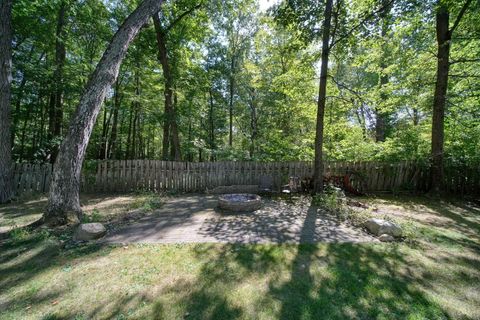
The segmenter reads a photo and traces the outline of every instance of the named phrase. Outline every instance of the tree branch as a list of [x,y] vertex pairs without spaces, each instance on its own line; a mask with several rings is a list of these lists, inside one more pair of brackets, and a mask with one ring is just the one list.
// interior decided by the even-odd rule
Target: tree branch
[[329,76],[332,80],[337,86],[338,88],[342,88],[345,89],[350,92],[356,96],[361,100],[363,101],[365,100],[361,97],[361,93],[350,88],[346,85],[336,80],[333,76],[329,75]]
[[472,1],[473,0],[467,0],[461,9],[452,27],[449,31],[450,36],[452,35],[454,31],[458,26],[465,12],[469,6]]
[[480,58],[476,58],[478,59],[461,59],[453,61],[450,62],[450,66],[451,65],[458,63],[469,63],[480,62]]
[[456,78],[480,78],[480,75],[475,75],[459,74],[449,74],[449,77]]
[[179,22],[186,16],[190,14],[194,11],[198,9],[203,5],[203,1],[200,2],[200,3],[189,9],[184,12],[177,17],[165,28],[164,33],[168,33],[169,29],[170,30]]
[[335,43],[335,38],[338,27],[339,22],[338,21],[339,16],[340,6],[342,3],[342,1],[338,0],[340,1],[337,1],[336,9],[333,13],[334,26],[333,30],[331,34],[331,41],[329,45],[329,48],[332,48],[334,41]]
[[[366,15],[357,25],[353,27],[347,32],[342,36],[340,37],[335,41],[330,44],[330,50],[334,45],[343,40],[352,34],[356,29],[360,28],[363,24],[376,15],[381,12],[394,3],[395,0],[390,0],[390,1],[382,6],[377,10],[372,12],[371,13]],[[470,1],[472,0],[468,0],[466,1]]]

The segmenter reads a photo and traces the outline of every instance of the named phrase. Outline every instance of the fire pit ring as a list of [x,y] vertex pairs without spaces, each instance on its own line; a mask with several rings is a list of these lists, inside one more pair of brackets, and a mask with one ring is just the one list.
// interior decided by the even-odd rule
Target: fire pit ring
[[262,206],[261,197],[257,195],[253,194],[239,193],[241,194],[225,194],[220,196],[218,202],[218,206],[222,209],[227,211],[236,212],[251,212],[257,210]]

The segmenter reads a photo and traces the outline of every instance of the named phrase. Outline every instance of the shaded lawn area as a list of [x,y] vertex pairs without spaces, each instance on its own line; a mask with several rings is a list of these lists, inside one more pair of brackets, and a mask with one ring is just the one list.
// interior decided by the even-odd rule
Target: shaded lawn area
[[44,231],[31,234],[19,234],[0,245],[0,319],[145,319],[359,319],[480,319],[480,244],[478,229],[480,217],[477,206],[464,202],[449,203],[416,198],[382,197],[368,201],[378,207],[379,214],[389,214],[414,225],[419,241],[412,243],[317,244],[313,245],[203,244],[104,246],[93,244],[64,249],[58,240]]
[[[147,193],[132,193],[127,195],[89,194],[81,194],[80,199],[83,211],[87,219],[102,222],[106,222],[123,217],[133,210],[140,210],[146,212],[153,210],[158,204],[156,203],[158,198],[154,199],[153,194]],[[0,205],[0,234],[8,231],[18,226],[24,226],[37,220],[40,219],[47,204],[47,198],[44,196],[33,196],[23,198],[8,204]]]

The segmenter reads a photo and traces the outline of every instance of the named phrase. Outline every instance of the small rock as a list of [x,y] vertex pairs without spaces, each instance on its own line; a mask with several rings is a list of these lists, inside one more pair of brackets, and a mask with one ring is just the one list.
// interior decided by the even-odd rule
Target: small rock
[[396,239],[392,236],[388,234],[383,234],[381,235],[380,235],[378,239],[383,242],[391,242],[395,240]]
[[85,224],[80,224],[76,230],[74,235],[74,239],[78,241],[80,240],[85,241],[94,240],[103,237],[106,233],[106,228],[100,223],[83,223]]
[[364,226],[372,233],[378,236],[379,235],[385,234],[390,235],[394,237],[400,237],[402,234],[402,229],[397,225],[391,222],[381,219],[376,218],[368,219]]

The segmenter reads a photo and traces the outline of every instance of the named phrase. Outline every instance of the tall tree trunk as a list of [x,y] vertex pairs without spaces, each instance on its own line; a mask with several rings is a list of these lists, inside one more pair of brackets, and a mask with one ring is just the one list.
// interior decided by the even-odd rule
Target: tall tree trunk
[[445,108],[447,96],[449,66],[450,44],[453,32],[459,24],[464,14],[472,0],[467,0],[461,9],[451,29],[449,29],[449,22],[450,14],[446,3],[439,0],[436,15],[436,28],[437,50],[437,71],[433,105],[432,126],[431,161],[431,191],[435,193],[440,193],[444,191],[444,126]]
[[172,107],[172,111],[171,116],[172,114],[171,129],[171,159],[177,161],[181,161],[181,154],[179,136],[177,124],[177,116],[176,112],[177,108],[177,94],[175,89],[174,94],[174,103]]
[[235,57],[233,52],[232,55],[230,69],[229,90],[229,146],[232,147],[233,143],[233,101],[234,95],[235,81],[234,83],[235,72],[234,67],[235,69]]
[[172,117],[173,95],[173,79],[170,68],[168,58],[165,35],[160,22],[158,14],[154,14],[153,17],[154,24],[156,32],[156,36],[158,52],[158,59],[162,67],[164,82],[164,116],[163,133],[162,156],[163,160],[169,160],[169,144],[170,140]]
[[134,104],[135,108],[134,109],[134,115],[132,123],[133,123],[132,134],[132,143],[131,150],[130,159],[136,159],[137,153],[137,149],[138,151],[139,147],[136,141],[137,141],[137,133],[138,113],[138,105],[136,101]]
[[109,141],[107,158],[111,159],[115,153],[117,134],[118,118],[118,114],[121,102],[120,91],[120,85],[118,79],[115,83],[114,95],[113,116],[113,120],[111,132]]
[[128,127],[127,139],[125,155],[125,160],[129,159],[133,159],[131,157],[130,150],[132,145],[133,147],[132,138],[132,129],[133,119],[134,109],[135,103],[133,102],[132,101],[129,114]]
[[209,92],[210,102],[209,115],[210,133],[209,131],[210,149],[212,150],[211,161],[214,161],[215,157],[213,152],[216,148],[215,141],[215,134],[214,113],[214,106],[212,89],[210,87]]
[[107,132],[107,108],[105,107],[103,112],[102,134],[101,136],[100,143],[97,154],[97,158],[100,159],[105,159],[106,136]]
[[[27,82],[28,76],[25,69],[22,72],[22,79],[20,84],[17,90],[17,93],[15,101],[15,107],[14,111],[12,115],[13,120],[11,130],[11,145],[13,148],[18,123],[20,116],[20,112],[21,104],[23,99],[24,91],[25,86]],[[36,47],[32,45],[29,52],[27,61],[30,61],[32,57]],[[39,64],[43,58],[43,52],[36,63]]]
[[[191,143],[193,138],[192,122],[192,118],[190,116],[189,120],[188,133],[188,139],[189,143]],[[193,150],[189,146],[188,151],[187,161],[192,162],[193,160]]]
[[65,138],[61,144],[59,153],[55,162],[47,207],[44,216],[44,222],[50,225],[57,225],[73,223],[78,223],[82,213],[79,200],[80,175],[87,145],[95,122],[107,92],[118,76],[119,68],[130,44],[151,16],[161,9],[162,0],[144,0],[137,8],[125,21],[113,37],[97,66],[90,78],[80,99],[79,104],[72,118],[71,123]]
[[[380,105],[385,103],[388,95],[384,92],[385,88],[389,81],[388,75],[384,73],[387,66],[385,61],[388,56],[386,45],[387,40],[386,37],[388,32],[390,28],[390,16],[389,18],[392,2],[389,0],[382,0],[382,5],[383,9],[380,13],[381,21],[381,27],[382,47],[381,45],[382,55],[380,65],[381,72],[380,77],[379,85],[380,95]],[[380,108],[376,107],[375,110],[376,119],[375,128],[375,137],[377,142],[381,142],[385,141],[387,128],[389,124],[389,120],[390,116],[389,112],[384,109],[386,108]]]
[[107,159],[109,143],[109,139],[108,138],[110,131],[110,126],[113,115],[113,111],[111,112],[107,112],[107,108],[104,108],[103,120],[102,129],[101,144],[98,153],[98,158],[101,159]]
[[130,158],[135,160],[139,154],[140,146],[137,142],[137,138],[139,134],[139,124],[140,100],[140,76],[139,72],[140,68],[140,62],[137,55],[137,58],[135,72],[135,100],[133,104],[134,110],[133,126],[132,133],[132,143],[131,150],[132,152]]
[[[47,115],[46,114],[46,110],[45,105],[42,100],[41,102],[40,100],[40,120],[39,137],[38,142],[39,146],[44,147],[45,124]],[[45,161],[44,156],[42,156],[42,161]]]
[[315,144],[314,178],[314,192],[319,193],[323,191],[323,159],[324,117],[326,102],[326,92],[327,78],[330,44],[330,33],[332,10],[332,4],[333,0],[326,0],[323,26],[322,45],[321,64],[319,88],[319,93],[317,111],[316,133]]
[[257,134],[257,109],[256,104],[255,89],[252,89],[250,105],[251,113],[250,128],[251,126],[251,135],[250,139],[251,141],[249,153],[250,159],[254,159],[253,158],[255,151],[255,145]]
[[[19,156],[19,160],[20,162],[24,159],[25,141],[27,126],[29,122],[31,117],[30,116],[32,108],[28,108],[25,115],[21,133],[20,144]],[[41,97],[38,97],[38,101],[41,101]]]
[[185,11],[173,20],[169,26],[162,28],[162,26],[158,14],[156,14],[152,17],[156,33],[156,37],[158,50],[158,59],[162,65],[165,87],[164,93],[165,97],[165,114],[163,130],[163,135],[162,158],[166,161],[168,158],[169,143],[170,141],[171,154],[171,158],[178,161],[181,159],[180,141],[179,138],[175,106],[176,103],[172,102],[174,81],[173,80],[173,76],[170,68],[167,48],[166,43],[166,38],[167,32],[185,17],[202,6],[202,2]]
[[15,103],[15,107],[13,115],[13,123],[11,129],[11,145],[14,146],[14,142],[19,120],[20,118],[20,111],[24,90],[27,80],[27,79],[24,73],[23,77],[21,82],[18,88],[18,95]]
[[0,203],[9,202],[13,195],[12,167],[11,148],[11,134],[10,130],[11,122],[11,106],[12,56],[12,29],[11,22],[12,0],[2,0],[0,3]]
[[29,159],[32,160],[36,160],[35,154],[38,149],[39,142],[41,143],[43,127],[43,95],[42,97],[43,92],[41,90],[38,95],[39,97],[38,101],[36,105],[36,110],[33,121],[32,127],[35,128],[33,133],[32,142],[32,146],[29,153]]
[[66,5],[65,1],[61,1],[58,13],[56,32],[55,55],[55,69],[53,77],[53,84],[52,82],[53,90],[51,95],[50,108],[51,108],[50,115],[50,138],[54,140],[51,151],[50,158],[51,163],[54,163],[58,152],[57,140],[61,135],[63,116],[63,70],[66,56],[65,43],[65,30],[64,32],[65,25]]
[[433,192],[441,192],[443,189],[443,182],[444,172],[443,167],[444,123],[444,118],[448,80],[449,64],[450,42],[451,37],[449,30],[449,13],[446,5],[440,5],[436,17],[436,34],[438,47],[437,50],[437,71],[433,107],[432,132],[432,139],[431,154],[432,162],[431,173],[432,177],[431,186]]
[[419,122],[420,115],[419,114],[419,110],[417,108],[413,108],[412,113],[413,111],[412,121],[414,126],[418,126]]
[[357,109],[355,111],[357,119],[358,122],[362,129],[362,135],[365,140],[367,137],[367,129],[365,115],[365,110],[361,101],[360,103],[360,107]]

